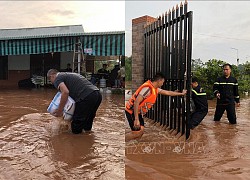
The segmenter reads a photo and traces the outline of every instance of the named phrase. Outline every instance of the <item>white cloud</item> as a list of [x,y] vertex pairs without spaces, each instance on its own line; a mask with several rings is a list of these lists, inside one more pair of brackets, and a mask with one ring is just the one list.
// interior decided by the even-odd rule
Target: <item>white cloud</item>
[[1,17],[4,17],[4,20],[0,21],[0,28],[14,28],[31,27],[50,26],[65,25],[82,24],[85,30],[89,32],[104,31],[110,31],[125,30],[125,24],[124,22],[125,18],[125,2],[121,1],[16,1],[12,2],[4,1],[0,1],[0,13]]

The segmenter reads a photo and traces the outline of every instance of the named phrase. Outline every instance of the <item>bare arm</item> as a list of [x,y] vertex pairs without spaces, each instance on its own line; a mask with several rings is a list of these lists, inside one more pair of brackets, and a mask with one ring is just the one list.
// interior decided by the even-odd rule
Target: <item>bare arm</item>
[[160,94],[168,96],[181,96],[185,95],[187,91],[185,90],[181,91],[183,92],[170,91],[164,90],[162,90],[158,93]]
[[134,103],[134,110],[135,120],[136,120],[140,119],[138,118],[139,112],[138,113],[139,105],[143,100],[143,96],[139,94],[136,99]]
[[139,116],[139,112],[138,108],[139,110],[139,105],[143,100],[143,96],[139,94],[136,99],[134,103],[134,113],[135,117],[134,126],[136,128],[140,128]]
[[69,91],[66,85],[62,82],[63,83],[60,83],[58,88],[60,89],[61,93],[61,98],[58,109],[55,111],[55,116],[62,116],[63,110],[66,103],[68,99],[69,93]]

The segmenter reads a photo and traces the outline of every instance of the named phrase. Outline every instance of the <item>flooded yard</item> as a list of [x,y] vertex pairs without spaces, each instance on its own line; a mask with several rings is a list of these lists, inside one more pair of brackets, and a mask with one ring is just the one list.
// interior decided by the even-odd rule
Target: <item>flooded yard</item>
[[127,121],[124,128],[124,102],[129,96],[110,94],[103,94],[103,99],[94,122],[92,133],[84,133],[77,135],[72,134],[68,128],[68,122],[50,115],[46,110],[49,104],[56,93],[56,89],[40,89],[27,90],[17,89],[11,90],[5,89],[0,92],[0,180],[13,179],[104,179],[116,180],[125,179],[132,180],[143,179],[147,180],[172,179],[182,180],[187,179],[248,179],[250,172],[250,143],[249,139],[250,127],[249,123],[250,111],[250,98],[243,98],[240,106],[237,110],[237,125],[229,125],[225,114],[219,123],[212,120],[215,108],[215,101],[209,101],[209,113],[198,127],[191,131],[190,139],[185,142],[182,137],[178,138],[168,131],[162,131],[162,128],[151,120],[146,120],[145,133],[141,139],[125,142],[125,133],[130,132]]
[[[146,120],[146,124],[145,133],[140,140],[134,140],[126,142],[126,154],[125,162],[126,180],[142,179],[146,180],[157,179],[172,179],[176,180],[193,179],[208,179],[230,179],[235,180],[240,179],[244,180],[249,179],[250,173],[250,143],[249,139],[250,133],[250,126],[249,122],[250,118],[250,98],[245,98],[241,100],[241,106],[236,110],[237,114],[237,125],[229,125],[228,121],[225,113],[220,122],[214,122],[213,117],[216,105],[215,101],[209,101],[209,113],[198,127],[191,131],[191,137],[186,141],[184,141],[183,137],[177,138],[171,133],[168,131],[161,131],[162,127],[152,122],[152,120]],[[127,123],[126,128],[126,132],[127,134],[130,130]]]
[[6,89],[0,91],[0,150],[0,180],[13,179],[13,180],[20,179],[124,179],[125,174],[124,159],[125,152],[124,133],[124,114],[123,110],[124,102],[124,95],[103,94],[103,100],[98,110],[93,126],[92,133],[84,133],[77,135],[72,134],[68,127],[68,123],[60,118],[53,117],[46,111],[49,104],[56,93],[55,89],[44,89],[23,90],[18,89],[10,90]]

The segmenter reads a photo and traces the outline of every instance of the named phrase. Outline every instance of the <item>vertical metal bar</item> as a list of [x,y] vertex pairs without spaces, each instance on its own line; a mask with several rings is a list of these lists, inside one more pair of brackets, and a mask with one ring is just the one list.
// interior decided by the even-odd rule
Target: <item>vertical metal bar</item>
[[[179,81],[179,85],[178,88],[181,92],[183,89],[183,85],[182,87],[183,80],[182,82],[183,78],[183,74],[182,72],[183,66],[182,68],[183,59],[182,52],[183,54],[182,43],[182,33],[183,33],[182,31],[183,27],[182,29],[183,23],[182,19],[183,11],[183,5],[181,2],[180,8],[179,25],[179,61],[178,59],[179,65],[178,64],[179,69],[178,73],[179,79],[178,77]],[[181,98],[178,98],[178,126],[177,133],[179,133],[181,129],[181,115],[182,107],[183,97],[179,97]]]
[[[178,62],[178,23],[177,19],[179,14],[179,10],[178,5],[176,5],[175,16],[175,21],[174,19],[175,25],[175,33],[174,48],[175,46],[174,55],[174,67],[173,71],[174,77],[174,89],[172,90],[176,90],[177,89],[177,85],[178,81],[177,82]],[[174,99],[174,129],[178,128],[177,127],[177,102],[178,98],[176,96],[172,99]]]
[[[171,62],[170,60],[171,64],[171,68],[170,66],[171,73],[171,77],[170,81],[171,85],[171,90],[174,90],[173,84],[174,68],[174,19],[175,17],[174,8],[173,6],[172,13],[172,18],[171,23],[172,21],[172,25],[171,29],[172,27],[171,40]],[[171,95],[170,100],[170,129],[173,129],[173,125],[174,119],[173,115],[174,105],[173,98]]]
[[[167,13],[166,11],[162,22],[163,26],[163,32],[162,30],[164,41],[162,49],[163,53],[163,71],[166,79],[164,84],[163,89],[166,89],[167,85],[167,17],[168,19],[167,14]],[[167,115],[166,117],[167,109],[166,111],[167,104],[167,100],[165,95],[163,98],[163,110],[164,108],[163,117],[163,124],[164,126],[167,125]]]
[[[160,16],[159,19],[159,48],[158,53],[159,57],[158,70],[160,72],[162,72],[162,64],[163,66],[162,61],[162,41],[163,43],[162,36],[162,30],[163,32],[162,23],[162,18],[164,17]],[[162,111],[163,113],[162,103],[163,99],[162,94],[159,99],[159,104],[158,108],[159,112],[159,120],[161,126],[162,124]]]
[[190,130],[188,126],[187,125],[190,120],[190,100],[191,90],[190,86],[191,80],[191,66],[192,48],[192,23],[193,13],[191,10],[188,14],[188,46],[187,69],[187,93],[186,104],[187,102],[186,108],[187,112],[186,129],[186,139],[188,139],[190,134]]
[[150,77],[151,70],[150,67],[150,59],[151,61],[150,56],[150,52],[151,54],[150,48],[150,44],[151,46],[150,41],[150,25],[148,25],[147,28],[147,43],[148,41],[147,45],[148,43],[147,48],[147,56],[148,60],[147,67],[148,65],[147,70],[146,74],[147,72],[147,81]]
[[153,75],[152,68],[152,57],[153,59],[152,50],[152,36],[153,38],[152,33],[152,26],[153,26],[151,22],[150,27],[150,78],[152,78],[152,73]]
[[153,67],[153,76],[154,76],[156,72],[155,68],[156,64],[156,52],[155,54],[156,48],[156,22],[154,22],[153,31],[153,64],[152,69]]
[[144,82],[147,77],[147,69],[148,71],[147,67],[148,69],[147,62],[148,64],[148,60],[147,56],[148,58],[147,43],[147,26],[144,30]]
[[147,56],[147,32],[145,27],[144,30],[144,74],[143,72],[144,76],[143,78],[145,82],[146,77],[147,65],[147,59],[148,61]]
[[[151,70],[151,76],[150,78],[152,79],[154,72],[154,40],[155,42],[154,37],[154,21],[151,25],[151,68],[150,66]],[[151,119],[154,120],[154,108],[151,108]]]
[[[183,50],[184,51],[183,54],[184,57],[183,58],[184,62],[183,60],[183,64],[184,70],[183,68],[184,75],[183,73],[184,77],[183,84],[184,89],[186,89],[187,82],[186,81],[187,67],[186,69],[187,53],[187,2],[185,2],[184,5],[184,29]],[[183,98],[182,109],[182,136],[185,133],[186,129],[186,103],[185,99],[187,98]]]
[[[150,77],[149,77],[151,80],[153,73],[153,23],[151,23],[150,26]],[[150,119],[153,119],[153,109],[150,109]]]
[[[155,71],[154,73],[154,47],[155,43],[154,34],[154,23],[153,21],[151,28],[151,68],[150,66],[151,70],[151,75],[150,79],[152,79],[154,75]],[[153,119],[153,121],[155,117],[154,116],[154,108],[151,108],[151,119]]]
[[[164,16],[165,18],[164,14],[162,14],[161,25],[161,51],[160,49],[161,55],[161,70],[163,73],[165,77],[165,61],[164,56],[165,58],[164,49],[164,30],[165,32],[164,23]],[[166,100],[165,96],[162,96],[161,101],[161,125],[165,125],[165,111],[166,113],[165,106]],[[165,88],[165,83],[164,83],[162,88],[165,89],[166,87]]]
[[[151,29],[151,25],[150,23],[147,27],[147,42],[148,40],[147,47],[147,56],[148,60],[147,67],[147,73],[146,71],[147,75],[147,79],[144,80],[146,80],[150,79],[151,71],[151,45],[152,47],[151,42],[152,42],[151,39],[151,31],[150,33]],[[147,115],[148,118],[152,118],[151,115],[152,114],[151,111],[150,109]]]
[[[156,54],[155,58],[156,56],[155,61],[155,69],[156,73],[158,72],[159,60],[159,41],[160,43],[159,34],[159,17],[156,22],[156,34],[155,32],[156,37],[156,41],[155,56]],[[155,106],[155,118],[156,122],[159,122],[159,107],[160,97],[158,96]]]
[[[163,33],[164,29],[163,28],[163,23],[164,17],[162,14],[160,21],[160,42],[159,46],[160,45],[159,49],[160,61],[159,71],[162,72],[163,72],[163,66],[164,68],[163,59],[163,45],[164,41],[163,37],[164,39]],[[160,123],[162,126],[163,122],[163,111],[164,113],[163,104],[163,96],[161,96],[160,101]]]
[[[167,50],[166,61],[167,65],[166,65],[167,67],[166,72],[167,78],[168,80],[166,86],[167,84],[167,90],[171,89],[170,88],[170,54],[171,38],[171,12],[170,9],[168,13],[167,24],[168,24],[167,27]],[[167,103],[167,126],[170,127],[170,98],[168,95],[166,99]]]

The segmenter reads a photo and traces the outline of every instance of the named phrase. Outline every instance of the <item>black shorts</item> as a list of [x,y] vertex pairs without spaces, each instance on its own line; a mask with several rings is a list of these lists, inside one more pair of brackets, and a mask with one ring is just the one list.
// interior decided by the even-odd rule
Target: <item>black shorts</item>
[[[132,114],[129,113],[125,110],[126,117],[129,123],[129,125],[132,131],[139,131],[135,129],[134,128],[134,122],[135,118],[134,113]],[[139,114],[139,119],[141,127],[142,126],[144,126],[144,120],[141,114]]]

